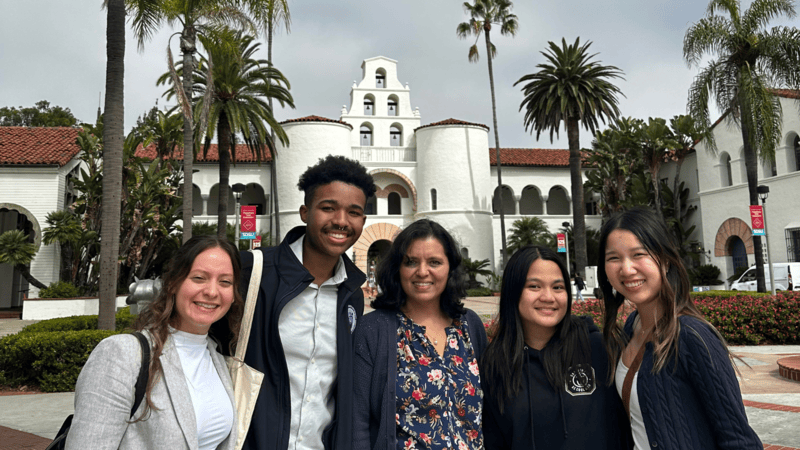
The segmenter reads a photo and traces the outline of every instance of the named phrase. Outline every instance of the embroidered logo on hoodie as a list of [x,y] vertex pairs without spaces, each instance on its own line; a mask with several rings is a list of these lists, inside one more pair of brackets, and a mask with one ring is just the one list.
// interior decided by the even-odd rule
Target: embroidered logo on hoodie
[[594,368],[589,364],[578,364],[580,365],[570,367],[567,371],[565,385],[566,392],[573,396],[590,395],[596,390],[596,380]]

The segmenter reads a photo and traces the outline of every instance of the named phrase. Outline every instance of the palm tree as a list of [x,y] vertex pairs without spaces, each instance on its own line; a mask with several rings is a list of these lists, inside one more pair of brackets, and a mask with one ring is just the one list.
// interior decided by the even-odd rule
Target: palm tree
[[[179,22],[182,27],[180,34],[180,47],[183,57],[182,65],[190,75],[194,70],[194,55],[197,51],[197,37],[214,27],[226,24],[237,24],[244,27],[252,27],[252,23],[239,6],[239,2],[232,0],[126,0],[126,4],[132,17],[131,21],[134,33],[137,38],[139,51],[143,50],[145,41],[150,39],[165,21],[169,26]],[[191,237],[192,206],[193,190],[194,134],[193,113],[191,101],[192,93],[192,76],[182,78],[182,92],[178,92],[176,96],[183,115],[183,166],[184,174],[182,215],[183,223],[183,243],[187,242]],[[171,70],[174,68],[171,50],[167,47],[168,62]],[[177,77],[177,73],[173,71],[173,76]]]
[[488,267],[490,266],[489,258],[481,260],[473,260],[466,256],[462,261],[462,265],[468,277],[468,289],[473,289],[478,288],[483,284],[477,281],[476,277],[479,275],[486,276],[493,273]]
[[[781,16],[794,18],[796,14],[793,0],[754,0],[749,9],[742,12],[739,0],[710,0],[706,16],[689,28],[684,37],[683,56],[689,66],[699,66],[706,56],[713,57],[696,77],[689,91],[687,110],[706,129],[712,128],[708,103],[713,94],[718,108],[726,113],[741,128],[750,204],[757,205],[757,165],[759,155],[763,161],[774,161],[776,146],[780,143],[782,114],[780,103],[771,92],[771,88],[788,87],[795,89],[800,87],[800,32],[796,28],[780,26],[766,29],[769,20]],[[757,268],[758,292],[765,292],[761,237],[754,235],[754,251]],[[717,146],[710,131],[706,137],[707,146],[713,153]]]
[[[280,125],[275,119],[267,99],[274,99],[283,106],[287,105],[294,108],[293,99],[289,91],[290,85],[281,72],[270,65],[266,60],[252,58],[261,45],[253,42],[255,38],[226,28],[210,35],[198,37],[214,63],[212,70],[213,80],[209,86],[206,74],[199,68],[195,70],[193,92],[204,97],[197,101],[197,110],[207,109],[209,113],[209,125],[207,130],[200,130],[206,137],[205,153],[215,135],[218,139],[220,179],[218,193],[218,235],[224,238],[227,220],[229,181],[231,157],[235,158],[235,144],[236,134],[240,134],[248,148],[260,163],[271,140],[270,131],[274,131],[277,137],[284,145],[288,145],[288,138]],[[159,80],[159,84],[166,82],[170,74],[164,74]],[[200,66],[207,64],[206,58],[201,58]],[[168,95],[175,95],[174,87],[168,91]]]
[[29,283],[40,289],[48,287],[42,283],[31,275],[28,267],[36,253],[35,245],[29,241],[29,237],[20,230],[10,230],[0,234],[0,264],[8,264],[17,269],[20,273]]
[[614,66],[606,66],[591,60],[597,55],[587,53],[592,41],[580,46],[579,38],[570,46],[563,38],[561,47],[550,40],[548,50],[542,53],[549,63],[538,64],[539,71],[522,77],[515,85],[526,82],[522,90],[525,95],[519,110],[526,109],[524,121],[526,130],[536,131],[537,141],[542,131],[549,130],[552,144],[554,132],[557,137],[563,120],[566,125],[570,155],[571,188],[575,239],[576,268],[583,276],[587,261],[587,255],[583,181],[581,173],[582,158],[579,140],[579,124],[594,134],[598,126],[598,118],[604,122],[616,118],[619,114],[617,94],[623,95],[617,86],[609,82],[610,78],[622,78],[622,71]]
[[493,25],[499,25],[501,35],[509,35],[513,37],[516,33],[518,28],[517,16],[510,12],[513,6],[510,0],[474,0],[474,5],[467,2],[463,4],[464,11],[470,14],[470,21],[460,23],[457,27],[457,36],[462,39],[475,34],[476,42],[470,47],[468,57],[470,62],[478,62],[479,54],[477,42],[482,33],[485,40],[492,104],[493,124],[495,143],[497,174],[498,174],[499,204],[501,227],[502,255],[503,259],[502,264],[504,268],[508,255],[506,240],[505,223],[502,188],[503,190],[501,166],[499,135],[497,123],[496,104],[492,60],[496,55],[496,48],[491,41],[490,33]]
[[530,245],[534,245],[549,246],[552,239],[548,226],[543,220],[537,217],[525,217],[515,221],[512,225],[510,232],[508,250],[512,255],[521,248]]
[[[288,34],[290,32],[291,16],[289,11],[288,0],[269,0],[259,1],[257,0],[251,3],[251,14],[255,18],[256,22],[262,24],[262,30],[267,38],[267,61],[273,65],[272,51],[273,45],[273,37],[283,24]],[[277,152],[274,146],[270,149],[272,158],[270,166],[270,175],[271,179],[270,188],[270,196],[273,202],[275,214],[274,216],[275,230],[274,236],[276,236],[278,242],[280,242],[280,224],[278,219],[279,203],[277,183]],[[274,106],[270,97],[269,102],[270,110]],[[273,143],[276,135],[271,133]],[[272,228],[272,220],[270,221],[270,228]],[[270,234],[272,235],[272,229],[270,229]]]
[[106,4],[107,10],[107,56],[103,137],[103,179],[102,183],[103,201],[107,207],[102,209],[100,263],[99,303],[98,329],[113,330],[115,326],[120,219],[121,211],[119,206],[121,202],[122,186],[122,168],[124,133],[124,64],[125,42],[125,0],[108,0]]
[[643,123],[639,131],[641,151],[644,161],[650,173],[654,196],[654,208],[660,215],[662,211],[661,192],[661,183],[659,175],[661,167],[667,160],[669,152],[679,145],[675,140],[671,130],[667,125],[666,120],[662,118],[649,118],[647,122]]
[[679,188],[680,180],[680,173],[682,165],[688,155],[694,148],[695,143],[703,139],[705,135],[692,116],[686,115],[679,115],[674,117],[670,121],[670,127],[677,145],[668,154],[669,159],[676,163],[675,175],[673,181],[673,188],[672,188],[674,220],[679,223],[682,209],[681,202],[681,197]]

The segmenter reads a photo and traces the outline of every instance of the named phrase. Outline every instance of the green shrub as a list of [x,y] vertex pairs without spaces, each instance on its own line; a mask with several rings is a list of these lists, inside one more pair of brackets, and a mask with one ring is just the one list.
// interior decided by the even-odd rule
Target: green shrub
[[480,288],[468,289],[466,290],[467,296],[470,297],[479,297],[492,296],[493,293],[491,289],[484,287],[478,287]]
[[116,331],[92,330],[21,333],[4,337],[0,341],[0,383],[10,385],[38,385],[43,392],[60,392],[73,390],[79,374],[94,347],[104,338],[119,333]]
[[721,273],[719,268],[712,264],[705,264],[707,265],[702,265],[690,271],[690,276],[692,284],[696,286],[715,285],[723,284],[723,281],[718,279]]
[[79,289],[69,282],[65,281],[56,281],[58,282],[51,283],[49,287],[40,290],[39,295],[40,298],[72,298],[79,297],[80,293]]
[[[98,315],[87,315],[85,316],[75,316],[45,320],[26,326],[19,333],[33,333],[48,332],[67,331],[96,330],[98,327]],[[130,307],[126,307],[118,311],[115,316],[116,330],[121,331],[132,328],[133,323],[138,317],[130,314]]]

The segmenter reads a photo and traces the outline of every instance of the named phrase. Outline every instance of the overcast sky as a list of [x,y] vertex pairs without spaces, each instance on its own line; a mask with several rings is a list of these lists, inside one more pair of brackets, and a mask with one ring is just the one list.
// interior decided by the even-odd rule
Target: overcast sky
[[[352,81],[361,79],[361,61],[380,54],[398,61],[398,80],[410,84],[412,108],[419,107],[423,124],[452,118],[492,125],[490,90],[483,43],[479,44],[481,60],[474,65],[466,58],[473,39],[459,40],[455,32],[457,24],[468,19],[462,8],[463,0],[290,0],[292,23],[289,35],[284,31],[275,38],[274,63],[290,80],[296,108],[275,111],[280,121],[314,114],[338,120],[342,105],[348,104]],[[667,118],[684,113],[688,88],[697,69],[687,67],[682,58],[682,40],[686,30],[705,14],[706,0],[543,0],[516,0],[513,11],[520,21],[516,38],[506,37],[493,30],[492,38],[499,52],[494,62],[500,141],[502,147],[567,148],[566,131],[552,145],[545,134],[538,141],[524,129],[523,116],[518,110],[522,97],[520,88],[512,85],[522,76],[535,72],[548,41],[593,40],[591,50],[603,64],[619,66],[626,78],[617,82],[625,96],[619,103],[623,115],[644,118],[655,116]],[[41,99],[70,109],[79,120],[93,123],[105,82],[105,12],[100,9],[101,1],[25,0],[0,0],[0,106],[31,106]],[[133,36],[128,31],[125,74],[125,130],[129,130],[136,118],[155,104],[164,105],[163,88],[155,86],[156,78],[166,71],[166,49],[171,30],[167,25],[146,44],[144,52],[139,52]],[[580,143],[588,148],[591,136],[583,131]],[[173,38],[173,53],[179,58],[177,43]],[[796,19],[782,23],[798,26]],[[266,42],[260,57],[266,58]]]

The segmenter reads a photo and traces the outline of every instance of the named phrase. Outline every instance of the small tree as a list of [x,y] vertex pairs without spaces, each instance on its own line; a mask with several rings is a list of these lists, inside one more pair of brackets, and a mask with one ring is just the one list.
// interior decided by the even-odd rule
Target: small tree
[[492,274],[492,271],[488,268],[490,264],[489,259],[477,260],[473,260],[467,257],[462,260],[462,265],[468,276],[468,289],[474,289],[482,286],[483,283],[480,282],[476,279],[478,275],[485,276]]
[[19,271],[22,276],[31,284],[40,289],[48,287],[32,276],[28,267],[36,254],[36,250],[34,244],[29,241],[29,237],[20,230],[10,230],[0,235],[0,264],[9,264]]
[[508,248],[509,254],[513,255],[518,250],[523,247],[531,245],[551,246],[552,237],[548,227],[543,220],[537,217],[525,217],[515,221],[512,225],[508,241]]

